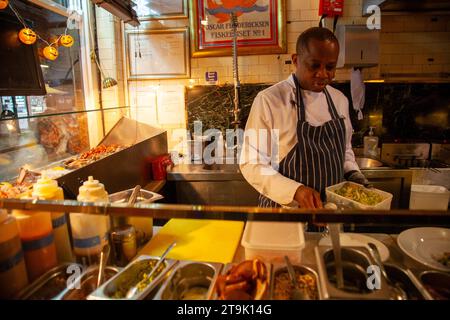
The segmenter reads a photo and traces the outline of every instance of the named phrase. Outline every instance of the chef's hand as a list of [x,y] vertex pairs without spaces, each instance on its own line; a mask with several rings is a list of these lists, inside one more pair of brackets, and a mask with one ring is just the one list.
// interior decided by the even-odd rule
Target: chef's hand
[[356,170],[353,170],[348,172],[344,175],[346,179],[346,180],[360,184],[367,188],[370,188],[374,186],[368,181],[368,180],[361,172]]
[[306,186],[303,185],[299,187],[298,188],[295,194],[294,198],[298,203],[300,208],[306,208],[311,209],[318,208],[322,208],[322,202],[320,198],[320,194],[315,190]]

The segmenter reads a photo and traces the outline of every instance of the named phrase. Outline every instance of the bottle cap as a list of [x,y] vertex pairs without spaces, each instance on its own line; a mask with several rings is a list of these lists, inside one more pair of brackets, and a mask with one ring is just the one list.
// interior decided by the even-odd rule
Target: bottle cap
[[43,174],[33,186],[32,197],[45,200],[51,200],[63,198],[62,193],[62,189],[58,185],[57,181],[49,178]]
[[108,194],[104,187],[104,185],[97,180],[93,180],[93,176],[89,176],[87,181],[85,181],[81,187],[79,189],[79,194],[77,198],[78,201],[93,201],[91,202],[100,201],[108,201]]

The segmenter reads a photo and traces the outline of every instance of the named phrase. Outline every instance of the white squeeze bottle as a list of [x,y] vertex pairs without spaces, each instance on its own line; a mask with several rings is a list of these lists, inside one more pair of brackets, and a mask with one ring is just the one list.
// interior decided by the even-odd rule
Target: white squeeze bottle
[[[77,261],[86,265],[98,263],[100,253],[103,247],[108,241],[108,234],[110,227],[110,221],[109,216],[95,215],[76,213],[70,213],[70,220],[72,232],[74,252],[77,258]],[[103,184],[89,176],[88,181],[87,179],[79,189],[79,193],[77,200],[81,202],[88,202],[105,203],[109,202],[108,194]]]
[[368,136],[364,136],[364,156],[376,159],[378,158],[378,140],[379,140],[377,136],[375,136],[373,130],[376,127],[369,127],[370,129]]
[[[51,212],[51,216],[54,238],[57,254],[58,263],[69,262],[73,262],[74,260],[68,230],[66,216],[65,212]],[[41,200],[64,200],[64,196],[62,188],[59,187],[57,181],[49,178],[43,174],[33,186],[32,197]]]

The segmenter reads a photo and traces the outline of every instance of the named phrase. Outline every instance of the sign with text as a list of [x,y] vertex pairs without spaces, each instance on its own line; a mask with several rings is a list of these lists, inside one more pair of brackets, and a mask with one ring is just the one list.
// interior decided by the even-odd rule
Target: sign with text
[[205,79],[208,84],[211,84],[216,85],[218,81],[218,73],[215,71],[205,72]]
[[284,5],[285,0],[192,0],[191,11],[191,32],[193,44],[192,48],[194,57],[209,56],[218,56],[229,55],[231,51],[234,32],[233,33],[232,17],[233,13],[237,18],[237,35],[238,53],[243,54],[257,54],[280,53],[286,52],[286,30],[285,26]]

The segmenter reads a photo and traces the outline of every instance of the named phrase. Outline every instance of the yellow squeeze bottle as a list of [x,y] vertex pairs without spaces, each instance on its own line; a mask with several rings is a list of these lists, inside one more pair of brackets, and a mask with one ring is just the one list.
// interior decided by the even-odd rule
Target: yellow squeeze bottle
[[[69,262],[73,262],[74,258],[71,247],[67,223],[66,214],[63,212],[51,212],[52,225],[53,229],[55,244],[57,252],[58,263]],[[64,196],[62,188],[58,187],[57,181],[46,177],[47,176],[43,175],[33,186],[32,197],[41,200],[64,200]]]

